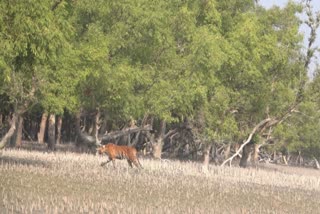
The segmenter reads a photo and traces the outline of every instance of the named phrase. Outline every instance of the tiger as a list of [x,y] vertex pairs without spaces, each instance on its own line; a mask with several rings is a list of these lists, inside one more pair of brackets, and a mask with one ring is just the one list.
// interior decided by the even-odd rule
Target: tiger
[[106,162],[101,163],[101,166],[103,166],[107,164],[111,161],[112,161],[114,169],[115,167],[115,159],[127,159],[127,161],[130,167],[133,168],[133,164],[138,168],[143,168],[140,162],[137,157],[137,151],[134,147],[130,146],[119,146],[115,144],[111,143],[108,144],[100,146],[102,147],[97,148],[97,152],[100,154],[102,154],[106,153],[108,157],[108,161]]

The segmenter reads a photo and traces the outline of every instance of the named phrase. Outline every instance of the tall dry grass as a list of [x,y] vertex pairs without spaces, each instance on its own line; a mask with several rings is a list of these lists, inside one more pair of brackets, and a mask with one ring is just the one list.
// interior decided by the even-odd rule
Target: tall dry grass
[[159,161],[142,159],[143,170],[129,168],[126,161],[116,160],[116,170],[111,164],[101,168],[100,163],[105,161],[105,157],[86,154],[64,153],[53,153],[33,152],[21,150],[4,150],[0,156],[0,213],[315,213],[319,212],[320,192],[320,175],[317,171],[313,174],[304,175],[301,173],[264,170],[260,169],[246,169],[210,166],[207,171],[202,170],[202,164],[190,162],[168,161]]

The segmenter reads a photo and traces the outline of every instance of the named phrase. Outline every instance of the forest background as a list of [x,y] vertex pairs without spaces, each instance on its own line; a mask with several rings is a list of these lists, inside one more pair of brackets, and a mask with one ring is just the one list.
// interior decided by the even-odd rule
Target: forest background
[[[235,0],[225,1],[205,0],[201,1],[189,0],[155,1],[140,0],[128,1],[100,0],[95,1],[57,0],[12,1],[5,0],[0,2],[0,110],[1,148],[8,146],[22,146],[24,141],[36,141],[40,144],[46,142],[49,150],[55,150],[57,144],[73,143],[78,148],[85,146],[93,152],[96,146],[111,140],[121,144],[132,145],[156,158],[167,157],[183,159],[203,159],[206,166],[212,156],[218,163],[225,164],[242,151],[240,165],[245,167],[252,154],[253,163],[263,159],[260,151],[265,151],[274,160],[280,155],[288,158],[295,155],[301,160],[301,155],[320,160],[320,77],[317,65],[312,77],[308,76],[309,65],[319,50],[314,44],[320,21],[320,15],[312,10],[311,1],[305,1],[301,4],[290,2],[282,8],[274,7],[267,9],[252,0]],[[301,24],[310,28],[307,47],[303,44],[303,35],[298,31]],[[307,14],[305,21],[298,18],[301,13]]]

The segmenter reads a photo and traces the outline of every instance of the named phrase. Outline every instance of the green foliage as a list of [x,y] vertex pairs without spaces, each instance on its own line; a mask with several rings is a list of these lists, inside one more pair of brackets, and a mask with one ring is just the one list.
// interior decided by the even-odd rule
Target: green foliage
[[276,128],[274,135],[281,143],[280,145],[286,147],[289,151],[294,152],[302,152],[302,154],[312,157],[314,156],[317,157],[320,155],[320,133],[319,135],[320,121],[319,106],[312,102],[307,101],[300,105],[299,112],[294,116],[290,118],[287,122]]
[[[62,53],[69,47],[68,39],[70,38],[71,27],[66,19],[68,14],[64,10],[67,3],[61,3],[55,12],[52,9],[51,1],[24,1],[2,1],[0,5],[1,21],[1,32],[0,37],[2,48],[0,54],[0,65],[1,75],[3,78],[2,85],[0,92],[7,94],[12,102],[17,108],[27,110],[32,102],[42,102],[41,97],[37,97],[37,93],[45,93],[41,89],[44,83],[46,87],[59,87],[51,84],[50,80],[51,76],[57,74],[51,74],[60,66]],[[59,101],[54,96],[63,92],[60,91],[52,95],[49,94],[46,102],[52,103],[51,106],[56,106]],[[62,112],[63,107],[53,107],[52,111],[57,111]],[[64,73],[59,70],[61,79]],[[59,81],[52,84],[60,84],[62,81]]]
[[261,138],[258,134],[254,134],[251,140],[251,143],[254,144],[260,144],[261,142]]
[[320,154],[320,136],[319,132],[320,126],[320,118],[319,87],[319,76],[317,75],[309,85],[306,91],[306,97],[304,101],[297,110],[297,113],[290,118],[283,124],[277,127],[274,133],[275,137],[280,141],[282,146],[286,147],[289,151],[296,152],[300,151],[305,155],[318,157]]
[[[301,23],[296,14],[301,12],[301,7],[291,2],[284,8],[275,7],[268,10],[261,7],[251,0],[218,1],[214,0],[203,1],[187,0],[158,1],[138,0],[127,1],[123,0],[73,1],[69,0],[58,3],[47,0],[22,1],[11,1],[5,0],[0,3],[0,95],[9,99],[10,104],[31,108],[33,103],[38,103],[43,110],[61,115],[66,109],[72,113],[80,109],[91,110],[99,108],[113,121],[122,121],[130,118],[139,119],[146,113],[169,123],[179,121],[187,117],[193,121],[197,131],[204,141],[219,139],[235,141],[244,136],[259,122],[268,117],[274,118],[281,117],[295,101],[301,82],[307,78],[301,47],[302,38],[298,30]],[[309,92],[305,94],[307,100],[299,109],[303,114],[299,114],[279,126],[274,135],[283,142],[289,142],[293,149],[314,148],[318,146],[311,136],[317,136],[312,130],[318,129],[316,120],[310,120],[302,115],[317,115],[319,78],[315,78]]]

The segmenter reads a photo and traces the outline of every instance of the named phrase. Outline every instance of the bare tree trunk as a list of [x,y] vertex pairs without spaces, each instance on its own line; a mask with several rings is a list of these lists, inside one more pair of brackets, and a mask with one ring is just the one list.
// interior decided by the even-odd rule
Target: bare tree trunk
[[16,147],[21,147],[22,143],[22,138],[23,122],[23,118],[24,117],[20,116],[18,118],[18,123],[17,134],[15,144]]
[[287,160],[286,155],[283,155],[283,161],[285,165],[288,165],[288,161]]
[[229,158],[230,155],[231,143],[228,143],[226,146],[224,154],[224,158],[225,160]]
[[154,141],[153,148],[153,157],[157,159],[161,159],[162,150],[164,137],[166,126],[166,122],[163,120],[161,120],[160,124],[160,128],[158,137],[157,138],[155,143]]
[[156,142],[153,145],[153,153],[152,153],[154,158],[159,159],[161,159],[163,143],[161,138],[157,138]]
[[203,169],[207,170],[209,166],[210,158],[210,151],[212,147],[212,143],[207,143],[209,144],[206,144],[204,151],[204,158],[203,165]]
[[253,152],[253,145],[251,144],[247,144],[243,149],[243,151],[239,166],[245,168],[247,167],[249,160],[250,162],[251,155]]
[[29,132],[32,138],[32,141],[35,141],[37,134],[38,127],[38,123],[32,120],[30,122],[30,127],[31,125]]
[[50,114],[49,118],[48,129],[48,149],[51,150],[55,150],[55,116],[54,114]]
[[[130,146],[133,146],[137,148],[137,144],[138,144],[139,140],[141,140],[142,136],[141,136],[142,131],[136,133],[134,138],[131,142]],[[148,114],[145,114],[143,120],[142,118],[141,127],[145,127],[147,124]],[[141,142],[139,146],[139,150],[142,150],[144,155],[146,154],[146,144],[141,144]],[[136,126],[136,124],[133,125]]]
[[96,141],[96,142],[100,142],[100,140],[98,138],[99,131],[101,126],[100,121],[100,119],[101,113],[99,108],[97,108],[97,112],[96,113],[94,123],[95,121],[94,128],[94,133],[93,131]]
[[62,136],[61,132],[62,124],[62,116],[58,116],[57,119],[57,141],[56,139],[57,144],[61,144],[62,142],[61,136]]
[[277,151],[274,151],[273,154],[273,161],[274,163],[278,164],[278,158]]
[[[76,132],[77,136],[76,145],[77,147],[81,147],[85,145],[88,146],[92,146],[96,145],[97,146],[101,144],[98,142],[96,142],[96,139],[90,135],[85,133],[81,130],[81,114],[79,111],[77,114],[76,112],[75,120]],[[107,141],[108,141],[108,139],[104,139]]]
[[46,128],[46,124],[48,115],[46,112],[42,114],[41,122],[40,124],[40,128],[38,134],[38,142],[40,143],[44,143],[44,136]]
[[315,157],[313,157],[314,163],[314,168],[319,170],[320,169],[320,165],[318,161]]
[[15,112],[12,116],[11,123],[10,121],[11,125],[10,128],[4,137],[1,139],[0,144],[0,149],[3,149],[6,145],[7,143],[14,133],[16,129],[16,124],[17,116]]
[[104,134],[105,133],[107,132],[107,118],[105,113],[103,119],[100,129],[100,133]]
[[252,162],[254,165],[258,164],[258,163],[259,159],[258,161],[259,155],[260,144],[254,144],[253,153],[253,158]]
[[216,144],[214,143],[212,143],[211,152],[211,156],[213,160],[215,165],[219,165],[219,151]]
[[74,127],[75,121],[74,123],[75,119],[74,121],[75,118],[71,118],[69,115],[68,117],[64,117],[63,129],[65,129],[65,135],[63,137],[65,141],[70,142],[76,142],[77,134],[76,135],[77,131],[76,133],[76,127]]
[[[266,124],[270,122],[272,120],[269,118],[262,120],[260,123],[255,126],[249,135],[249,137],[247,139],[240,147],[236,152],[236,153],[222,163],[221,166],[223,166],[228,162],[233,160],[233,158],[237,156],[246,145],[250,143],[253,136],[258,130],[259,129],[264,128]],[[279,122],[278,119],[277,122]]]
[[296,160],[296,164],[300,166],[302,165],[304,161],[302,155],[301,156],[301,151],[298,151],[298,156]]
[[81,143],[81,139],[82,141],[81,136],[81,113],[79,112],[77,112],[75,116],[75,121],[76,137],[76,141],[75,139],[76,146],[79,146]]
[[88,121],[85,123],[89,125],[87,125],[88,129],[87,133],[92,136],[95,135],[95,121],[93,121],[89,119],[84,121]]
[[14,147],[16,145],[17,137],[18,130],[16,129],[18,129],[19,117],[21,116],[17,115],[17,118],[15,122],[16,124],[15,123],[16,128],[13,134],[9,140],[9,145],[10,147]]
[[0,113],[0,129],[3,125],[3,115],[4,114]]
[[234,144],[234,150],[237,151],[238,151],[238,150],[240,146],[240,144],[238,142]]

